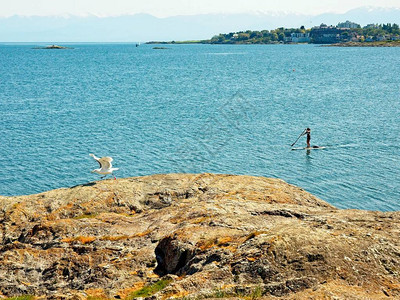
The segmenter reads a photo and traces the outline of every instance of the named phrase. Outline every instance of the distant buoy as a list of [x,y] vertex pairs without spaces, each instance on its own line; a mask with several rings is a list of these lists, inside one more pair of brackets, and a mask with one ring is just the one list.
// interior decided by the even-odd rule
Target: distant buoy
[[293,72],[295,72],[295,69],[293,69]]

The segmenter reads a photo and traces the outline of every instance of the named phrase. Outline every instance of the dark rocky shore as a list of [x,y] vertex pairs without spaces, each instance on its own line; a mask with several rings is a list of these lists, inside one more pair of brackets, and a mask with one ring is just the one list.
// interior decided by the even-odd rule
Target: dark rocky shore
[[131,299],[138,297],[153,299],[186,298],[191,299],[239,297],[249,299],[368,299],[400,299],[400,213],[337,209],[303,190],[281,180],[258,177],[205,174],[170,174],[94,182],[80,186],[55,190],[35,195],[12,197],[0,197],[0,298],[22,295],[33,295],[38,299]]
[[74,48],[62,46],[56,45],[49,45],[51,46],[39,47],[35,47],[32,49],[72,49]]
[[354,42],[338,43],[332,44],[322,45],[322,47],[400,47],[400,41],[382,41],[378,42]]

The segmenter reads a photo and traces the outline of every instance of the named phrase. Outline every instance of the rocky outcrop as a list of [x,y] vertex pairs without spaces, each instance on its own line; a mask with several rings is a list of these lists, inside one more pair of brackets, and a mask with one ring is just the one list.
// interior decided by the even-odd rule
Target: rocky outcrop
[[40,47],[35,47],[32,49],[72,49],[74,48],[62,46],[56,45],[48,45],[50,46]]
[[130,299],[140,295],[154,299],[183,298],[235,297],[301,299],[389,299],[400,298],[400,212],[377,212],[354,210],[339,210],[299,188],[279,180],[259,177],[206,174],[169,174],[95,182],[70,188],[55,190],[35,195],[14,197],[0,197],[0,295],[7,297],[29,294],[48,299]]

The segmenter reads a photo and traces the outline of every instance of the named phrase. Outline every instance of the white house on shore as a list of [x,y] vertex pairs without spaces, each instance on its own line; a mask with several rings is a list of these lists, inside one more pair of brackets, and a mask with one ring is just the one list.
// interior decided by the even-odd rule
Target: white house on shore
[[285,40],[284,38],[285,43],[308,43],[311,41],[310,34],[308,33],[291,33],[291,36],[289,37],[285,37]]

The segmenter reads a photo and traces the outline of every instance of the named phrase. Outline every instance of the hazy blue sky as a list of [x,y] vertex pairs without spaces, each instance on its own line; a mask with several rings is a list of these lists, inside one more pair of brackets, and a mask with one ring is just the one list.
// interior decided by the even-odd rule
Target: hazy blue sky
[[101,16],[142,13],[147,13],[161,17],[184,14],[220,13],[257,12],[287,12],[303,14],[318,14],[326,12],[333,12],[342,13],[354,8],[365,6],[393,7],[400,8],[400,0],[316,0],[304,0],[300,1],[296,0],[229,0],[0,0],[0,16],[23,15],[56,15],[69,14],[78,15],[93,14]]

